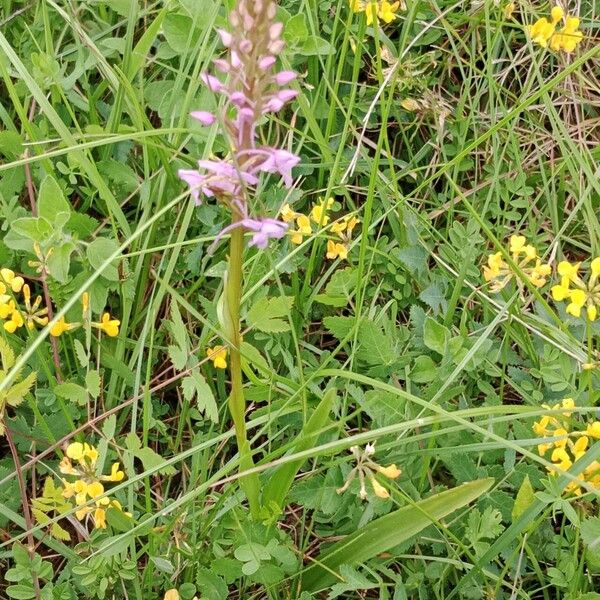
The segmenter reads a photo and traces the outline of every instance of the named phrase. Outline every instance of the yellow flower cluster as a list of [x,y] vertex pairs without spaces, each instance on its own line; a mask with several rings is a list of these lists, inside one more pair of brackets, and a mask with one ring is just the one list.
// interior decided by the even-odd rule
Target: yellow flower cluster
[[567,261],[561,261],[558,265],[557,270],[561,280],[560,284],[553,286],[551,290],[552,296],[555,301],[569,301],[565,312],[579,318],[582,310],[585,306],[587,318],[592,322],[597,318],[600,307],[600,256],[591,261],[589,278],[586,283],[578,274],[580,263],[571,263]]
[[[37,326],[43,327],[48,324],[47,307],[40,308],[42,301],[41,296],[37,296],[32,305],[31,302],[31,291],[29,286],[21,276],[17,276],[13,271],[3,267],[0,271],[0,318],[4,320],[4,328],[8,333],[13,333],[18,329],[26,325],[28,329],[32,330]],[[20,306],[17,295],[21,292],[24,306]]]
[[[281,219],[287,223],[295,221],[296,227],[290,231],[292,244],[301,244],[305,236],[313,234],[312,223],[319,227],[326,226],[330,220],[328,213],[334,205],[333,197],[326,200],[321,199],[312,208],[309,215],[296,212],[286,203],[281,212]],[[353,230],[360,221],[356,217],[347,215],[332,224],[330,229],[338,238],[334,240],[328,240],[327,245],[326,257],[330,259],[339,258],[344,261],[348,255],[348,246],[351,240]]]
[[[111,500],[107,497],[101,497],[105,492],[102,482],[118,482],[123,480],[125,476],[118,463],[113,463],[110,475],[96,476],[96,466],[98,455],[97,449],[86,443],[73,442],[67,447],[66,454],[59,466],[60,473],[78,477],[75,481],[71,482],[63,479],[63,490],[62,494],[66,499],[74,498],[75,504],[78,509],[75,513],[77,519],[82,520],[90,513],[95,527],[99,529],[106,529],[106,511],[110,506],[122,511],[122,505],[116,500]],[[131,516],[128,512],[123,514]]]
[[[555,441],[538,444],[538,453],[543,457],[548,451],[552,450],[550,457],[553,466],[547,468],[551,475],[559,475],[563,471],[567,471],[574,463],[585,455],[588,447],[590,438],[600,439],[600,421],[588,422],[584,431],[570,431],[571,423],[569,419],[575,405],[573,398],[566,398],[559,404],[553,406],[543,405],[548,410],[565,410],[558,416],[545,415],[532,426],[535,434],[541,437],[555,437]],[[600,462],[594,461],[577,476],[579,481],[586,482],[596,488],[600,489]],[[579,496],[583,491],[576,481],[570,481],[565,488],[566,491]]]
[[[538,256],[537,251],[534,246],[527,244],[525,236],[513,235],[509,241],[509,251],[513,260],[527,277],[532,284],[539,288],[545,285],[547,278],[551,273],[551,266],[541,262]],[[504,260],[501,251],[493,254],[489,255],[487,265],[483,267],[483,274],[486,281],[491,282],[490,289],[491,292],[498,292],[504,288],[513,277],[514,273],[510,266]],[[536,262],[532,265],[532,261]]]
[[[12,270],[3,267],[0,271],[0,319],[4,320],[4,329],[10,333],[14,333],[25,325],[29,330],[33,330],[36,326],[45,327],[49,322],[47,306],[42,307],[42,298],[39,294],[32,303],[31,288],[21,276],[17,276]],[[120,321],[111,317],[106,311],[99,322],[90,321],[91,326],[100,330],[110,337],[118,337]],[[64,316],[49,329],[52,336],[58,337],[66,332],[76,329],[81,326],[81,323],[67,323]],[[84,323],[89,319],[89,295],[86,291],[82,297],[82,310]],[[22,304],[18,302],[17,294],[22,293]]]
[[227,348],[221,345],[217,345],[211,348],[207,348],[206,353],[208,358],[212,361],[215,368],[222,369],[227,369]]
[[354,13],[365,12],[368,26],[375,22],[382,21],[386,23],[391,23],[397,17],[396,13],[403,7],[403,3],[399,0],[395,2],[390,2],[386,0],[349,0],[351,9]]
[[[90,325],[95,328],[100,330],[110,337],[114,337],[118,336],[119,332],[120,321],[111,317],[110,313],[106,312],[102,316],[100,322],[90,321]],[[83,324],[79,322],[68,323],[64,316],[49,330],[52,336],[57,337],[69,331],[79,328]],[[81,298],[82,306],[82,316],[83,322],[87,322],[90,318],[89,313],[89,294],[85,291]]]
[[[566,15],[561,7],[557,5],[552,8],[550,21],[545,17],[537,20],[534,24],[527,27],[527,30],[533,42],[538,44],[543,47],[549,47],[554,51],[558,52],[562,50],[568,54],[574,51],[583,38],[583,34],[579,29],[580,19],[577,17]],[[558,23],[564,19],[564,25],[558,33],[556,29]]]
[[335,491],[339,494],[345,492],[357,476],[359,477],[360,487],[359,495],[362,500],[367,499],[368,495],[366,487],[366,480],[368,479],[376,496],[383,499],[389,498],[389,493],[387,489],[377,481],[374,474],[379,473],[389,479],[395,479],[401,474],[401,470],[397,468],[395,464],[384,467],[375,462],[371,458],[375,452],[374,444],[367,444],[364,450],[356,446],[350,447],[350,451],[353,455],[356,461],[356,465],[349,474],[343,486]]

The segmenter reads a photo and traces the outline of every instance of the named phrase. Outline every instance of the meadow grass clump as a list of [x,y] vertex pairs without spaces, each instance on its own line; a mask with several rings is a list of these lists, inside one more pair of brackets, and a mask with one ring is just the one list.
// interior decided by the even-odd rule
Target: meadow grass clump
[[0,0],[0,598],[30,600],[166,600],[384,598],[593,600],[600,597],[600,413],[600,194],[597,175],[599,100],[598,8],[592,2],[386,1],[203,0],[76,2]]

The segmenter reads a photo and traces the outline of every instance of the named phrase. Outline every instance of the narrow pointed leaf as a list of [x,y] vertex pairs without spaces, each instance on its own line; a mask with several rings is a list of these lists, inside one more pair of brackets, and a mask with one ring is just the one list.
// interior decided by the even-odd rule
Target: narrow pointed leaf
[[400,544],[419,532],[432,523],[434,523],[477,498],[488,490],[494,482],[493,478],[487,478],[466,483],[418,502],[413,505],[403,507],[368,524],[335,544],[320,556],[316,558],[316,562],[305,571],[302,580],[302,589],[310,592],[320,590],[334,583],[340,566],[345,564],[352,565],[366,561]]

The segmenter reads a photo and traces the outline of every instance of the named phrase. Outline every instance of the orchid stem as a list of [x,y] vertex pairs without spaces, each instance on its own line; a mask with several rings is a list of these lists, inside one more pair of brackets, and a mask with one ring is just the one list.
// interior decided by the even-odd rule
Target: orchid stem
[[[234,227],[231,232],[230,241],[229,270],[226,291],[227,306],[229,315],[227,337],[231,344],[230,351],[230,366],[231,388],[229,399],[229,408],[234,424],[239,455],[240,455],[240,472],[253,468],[254,464],[246,431],[245,414],[246,405],[243,386],[241,358],[240,307],[242,293],[244,233],[242,227]],[[260,508],[259,490],[260,486],[257,473],[240,478],[240,484],[248,500],[251,514],[255,518],[259,518]],[[240,217],[234,213],[233,225]]]

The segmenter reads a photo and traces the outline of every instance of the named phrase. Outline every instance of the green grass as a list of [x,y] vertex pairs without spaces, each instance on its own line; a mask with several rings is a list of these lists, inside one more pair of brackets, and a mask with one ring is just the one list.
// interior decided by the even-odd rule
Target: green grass
[[[351,212],[360,219],[346,262],[325,259],[328,225],[296,247],[287,240],[244,254],[243,361],[249,437],[264,502],[259,519],[251,519],[239,482],[240,461],[227,405],[230,378],[207,359],[205,349],[224,342],[218,315],[228,249],[224,239],[211,256],[207,250],[228,218],[225,209],[209,202],[196,209],[176,171],[228,148],[217,128],[201,129],[188,119],[189,111],[216,107],[198,77],[221,51],[214,28],[224,27],[230,2],[175,0],[168,2],[0,2],[0,264],[26,276],[37,294],[44,290],[29,262],[36,257],[12,224],[30,215],[45,177],[56,179],[75,214],[51,244],[77,240],[65,277],[46,278],[57,319],[81,320],[80,295],[89,289],[96,319],[104,308],[121,321],[119,337],[110,338],[82,328],[58,338],[59,371],[47,330],[1,334],[18,356],[16,366],[0,384],[0,394],[22,373],[37,372],[37,382],[21,404],[0,415],[10,434],[0,440],[0,598],[34,598],[32,570],[48,598],[161,598],[172,587],[184,598],[495,598],[591,600],[599,596],[597,488],[585,482],[583,497],[562,490],[600,456],[596,442],[566,474],[549,478],[550,454],[540,457],[532,424],[565,397],[577,402],[568,423],[575,431],[597,416],[599,369],[582,370],[582,364],[598,361],[598,324],[570,318],[545,288],[532,287],[507,253],[509,235],[525,235],[554,269],[560,260],[585,261],[600,254],[600,184],[598,178],[598,10],[593,1],[580,3],[584,42],[570,56],[544,51],[528,39],[523,26],[550,12],[547,2],[520,2],[512,19],[505,18],[502,3],[411,0],[392,24],[373,29],[343,1],[282,1],[279,17],[286,22],[283,67],[298,70],[300,97],[263,127],[267,137],[303,157],[290,191],[269,178],[258,187],[256,213],[274,216],[287,201],[304,214],[321,198],[336,197],[332,221]],[[28,523],[7,437],[17,450],[28,502],[41,496],[46,476],[60,484],[58,465],[70,441],[88,441],[98,448],[104,474],[119,460],[127,476],[109,489],[134,519],[109,513],[109,529],[96,531],[70,513],[50,515],[50,523]],[[357,479],[344,494],[336,494],[355,465],[349,447],[376,442],[376,463],[398,465],[403,474],[393,482],[378,476],[391,498],[360,500]],[[518,274],[501,294],[491,293],[480,272],[489,254],[500,250]],[[253,321],[251,308],[268,298],[282,300],[275,331]],[[31,541],[53,572],[17,546]],[[437,511],[439,493],[457,499],[452,511]],[[70,533],[68,542],[48,535],[53,521]],[[89,256],[99,238],[108,240],[105,254]],[[477,495],[462,494],[461,484],[476,480]],[[383,539],[380,524],[393,522],[398,531]],[[412,515],[414,529],[402,529],[403,515]],[[76,383],[84,398],[63,385]],[[89,381],[100,374],[97,394]]]

